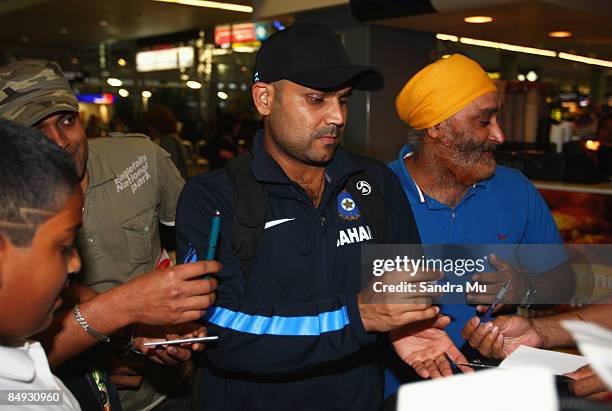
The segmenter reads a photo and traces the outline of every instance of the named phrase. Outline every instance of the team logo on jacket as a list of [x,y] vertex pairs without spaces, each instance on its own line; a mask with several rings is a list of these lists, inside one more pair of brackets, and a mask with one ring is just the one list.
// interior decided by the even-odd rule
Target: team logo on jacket
[[338,200],[338,214],[342,219],[351,221],[356,220],[360,218],[360,211],[356,203],[352,198],[348,191],[344,190],[338,195],[337,202]]
[[361,181],[357,182],[356,187],[360,191],[363,196],[368,196],[371,192],[371,187],[369,183],[363,180],[359,180]]

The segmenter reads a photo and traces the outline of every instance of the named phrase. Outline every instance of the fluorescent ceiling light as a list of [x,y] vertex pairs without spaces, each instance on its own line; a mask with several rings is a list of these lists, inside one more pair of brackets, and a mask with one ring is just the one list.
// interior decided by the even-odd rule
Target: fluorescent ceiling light
[[493,18],[489,16],[471,16],[464,18],[465,23],[479,24],[488,23],[494,20],[493,19]]
[[[511,51],[553,57],[558,57],[564,59],[587,64],[595,65],[612,68],[612,61],[582,56],[561,52],[557,53],[555,51],[522,46],[475,39],[464,37],[460,37],[459,41],[465,44],[484,47],[494,48]],[[435,35],[437,39],[455,41],[451,39],[452,37],[459,38],[458,37],[446,34],[441,34],[439,33]]]
[[515,45],[482,40],[475,39],[463,37],[461,37],[459,42],[466,44],[499,49],[510,51],[546,56],[551,57],[555,57],[558,55],[555,51],[522,46]]
[[440,40],[443,40],[455,42],[459,41],[459,37],[452,35],[451,35],[439,33],[437,35],[436,33],[436,38]]
[[254,9],[250,6],[236,4],[202,0],[152,0],[154,1],[178,4],[199,7],[219,9],[247,13],[252,13]]
[[559,55],[560,58],[573,61],[594,65],[598,65],[600,66],[612,68],[612,61],[587,57],[583,56],[560,52]]

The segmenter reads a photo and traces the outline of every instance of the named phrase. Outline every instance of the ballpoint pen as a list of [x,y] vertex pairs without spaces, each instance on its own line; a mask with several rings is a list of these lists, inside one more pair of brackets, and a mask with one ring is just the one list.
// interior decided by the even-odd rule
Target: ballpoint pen
[[220,212],[216,209],[212,219],[211,224],[211,228],[208,245],[208,248],[206,256],[206,260],[213,260],[214,258],[219,236],[220,226]]
[[[206,260],[214,260],[219,235],[220,227],[220,212],[216,209],[211,221],[211,227],[206,258]],[[211,277],[211,275],[206,275],[202,278],[207,279]]]
[[501,301],[507,292],[511,284],[511,280],[507,280],[498,292],[493,302],[489,307],[481,318],[481,322],[484,323],[491,321],[493,312],[495,308]]

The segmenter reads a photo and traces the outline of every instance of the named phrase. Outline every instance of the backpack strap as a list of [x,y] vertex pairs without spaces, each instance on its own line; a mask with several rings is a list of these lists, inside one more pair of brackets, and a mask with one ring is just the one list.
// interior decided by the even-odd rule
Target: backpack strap
[[373,173],[368,173],[366,168],[366,170],[350,176],[347,183],[346,189],[357,203],[361,210],[367,222],[372,225],[372,229],[374,232],[374,243],[385,243],[386,235],[386,209],[382,194],[378,188],[378,184],[369,176]]
[[234,254],[240,261],[242,273],[245,278],[249,275],[252,263],[256,255],[263,236],[266,210],[268,203],[268,198],[266,190],[254,177],[251,168],[253,158],[251,153],[245,153],[225,164],[224,169],[234,188],[233,200],[232,249]]

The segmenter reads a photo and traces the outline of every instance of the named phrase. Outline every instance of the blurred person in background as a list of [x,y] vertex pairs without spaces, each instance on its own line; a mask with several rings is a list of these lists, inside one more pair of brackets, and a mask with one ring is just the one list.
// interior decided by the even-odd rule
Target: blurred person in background
[[94,114],[89,117],[85,131],[88,138],[102,137],[106,136],[106,128],[101,118]]
[[223,167],[228,161],[236,157],[238,153],[238,148],[234,138],[235,124],[236,119],[230,115],[222,115],[218,121],[215,133],[205,148],[206,149],[205,153],[209,160],[211,170]]
[[145,125],[147,128],[147,134],[157,143],[170,154],[172,161],[180,172],[184,180],[188,177],[188,154],[178,134],[177,126],[178,124],[174,114],[169,108],[162,105],[156,105],[153,109],[148,112],[145,117]]
[[600,143],[598,154],[598,161],[601,174],[605,179],[612,179],[612,114],[607,114],[600,119],[597,130],[597,137]]

